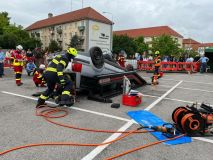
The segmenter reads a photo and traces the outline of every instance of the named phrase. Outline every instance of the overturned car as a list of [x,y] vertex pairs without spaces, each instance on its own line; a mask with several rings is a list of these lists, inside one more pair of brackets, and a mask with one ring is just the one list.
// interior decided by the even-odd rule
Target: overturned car
[[104,54],[99,47],[92,47],[88,53],[84,52],[80,52],[73,62],[69,64],[65,71],[64,70],[65,75],[69,75],[75,83],[75,90],[78,91],[83,91],[81,90],[87,91],[88,95],[88,99],[104,102],[111,102],[110,98],[117,95],[122,93],[123,80],[123,76],[126,76],[130,80],[131,84],[131,88],[137,88],[143,86],[147,84],[145,80],[141,77],[134,71],[128,71],[126,68],[120,67],[110,54]]

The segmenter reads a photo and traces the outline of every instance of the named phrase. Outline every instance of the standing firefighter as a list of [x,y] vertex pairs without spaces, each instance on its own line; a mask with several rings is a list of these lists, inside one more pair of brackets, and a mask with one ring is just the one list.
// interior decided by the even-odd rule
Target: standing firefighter
[[152,84],[156,85],[157,83],[158,85],[158,81],[157,81],[160,77],[160,73],[161,61],[160,52],[158,51],[155,52],[154,65],[154,74],[152,78]]
[[21,86],[23,83],[21,82],[22,72],[23,67],[24,63],[24,58],[22,54],[23,47],[20,45],[19,45],[15,48],[17,49],[13,51],[11,57],[13,64],[15,74],[15,78],[17,86]]
[[73,84],[72,84],[71,80],[67,78],[63,75],[63,71],[67,66],[70,61],[74,59],[77,55],[77,50],[74,48],[69,48],[64,55],[57,55],[49,64],[43,76],[47,84],[48,89],[39,97],[36,107],[40,107],[39,106],[44,104],[45,102],[53,92],[55,88],[56,84],[62,88],[62,93],[61,97],[59,101],[59,105],[65,105],[69,106],[73,105],[74,101],[73,98],[70,93]]

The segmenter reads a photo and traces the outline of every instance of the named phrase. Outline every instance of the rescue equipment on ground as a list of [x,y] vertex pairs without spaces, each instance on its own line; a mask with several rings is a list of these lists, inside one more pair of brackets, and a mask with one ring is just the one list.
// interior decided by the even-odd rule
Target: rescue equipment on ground
[[142,100],[142,94],[140,94],[140,92],[133,90],[131,90],[131,84],[129,80],[126,76],[124,76],[123,81],[123,91],[122,100],[122,104],[128,106],[135,107],[140,104],[141,104]]
[[[176,137],[182,135],[182,133],[176,129],[175,125],[172,124],[164,121],[160,118],[154,114],[148,111],[144,110],[140,110],[138,111],[129,111],[127,114],[134,120],[141,125],[141,128],[143,128],[147,130],[148,131],[157,131],[155,132],[151,132],[151,134],[159,140],[164,140],[169,138]],[[191,137],[183,136],[182,137],[175,140],[167,141],[169,142],[164,142],[164,144],[170,145],[174,145],[188,143],[192,142]]]
[[192,106],[188,106],[188,105],[185,107],[182,106],[175,109],[172,115],[172,118],[174,122],[177,129],[183,133],[184,133],[190,136],[202,136],[213,135],[213,130],[212,132],[213,126],[213,108],[209,105],[202,103],[200,106],[200,108],[197,108],[197,104],[193,104]]
[[111,108],[117,108],[115,109],[120,108],[120,104],[118,103],[113,103],[111,106]]

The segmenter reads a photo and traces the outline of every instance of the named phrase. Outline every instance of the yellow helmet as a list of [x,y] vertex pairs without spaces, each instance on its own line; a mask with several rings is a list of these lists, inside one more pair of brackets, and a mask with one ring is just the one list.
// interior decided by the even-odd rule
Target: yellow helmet
[[68,48],[67,51],[67,53],[73,55],[75,57],[78,55],[77,50],[74,48]]
[[157,51],[156,50],[155,55],[159,55],[160,53],[161,52]]

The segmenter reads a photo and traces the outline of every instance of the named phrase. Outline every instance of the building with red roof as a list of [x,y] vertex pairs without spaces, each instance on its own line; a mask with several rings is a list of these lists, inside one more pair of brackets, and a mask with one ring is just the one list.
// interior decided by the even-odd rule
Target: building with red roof
[[199,52],[201,52],[205,50],[206,48],[213,47],[213,43],[201,43],[193,39],[189,38],[187,39],[183,39],[183,48],[185,48],[187,50],[193,50]]
[[80,46],[81,50],[87,51],[91,46],[96,45],[97,41],[102,40],[103,46],[104,47],[100,46],[100,47],[111,50],[112,46],[112,24],[114,23],[90,7],[89,7],[63,14],[54,17],[52,13],[48,13],[48,18],[38,21],[27,27],[26,29],[30,34],[32,36],[40,39],[43,44],[43,48],[48,47],[51,40],[56,40],[60,45],[64,49],[66,49],[70,43],[71,38],[76,34],[79,38],[81,44]]
[[155,27],[144,28],[134,29],[124,30],[116,31],[112,32],[116,35],[126,35],[132,38],[136,38],[140,36],[143,36],[146,43],[150,43],[150,46],[153,38],[156,37],[163,35],[167,35],[171,36],[176,40],[177,40],[181,47],[182,47],[183,37],[183,36],[168,26],[159,26]]

